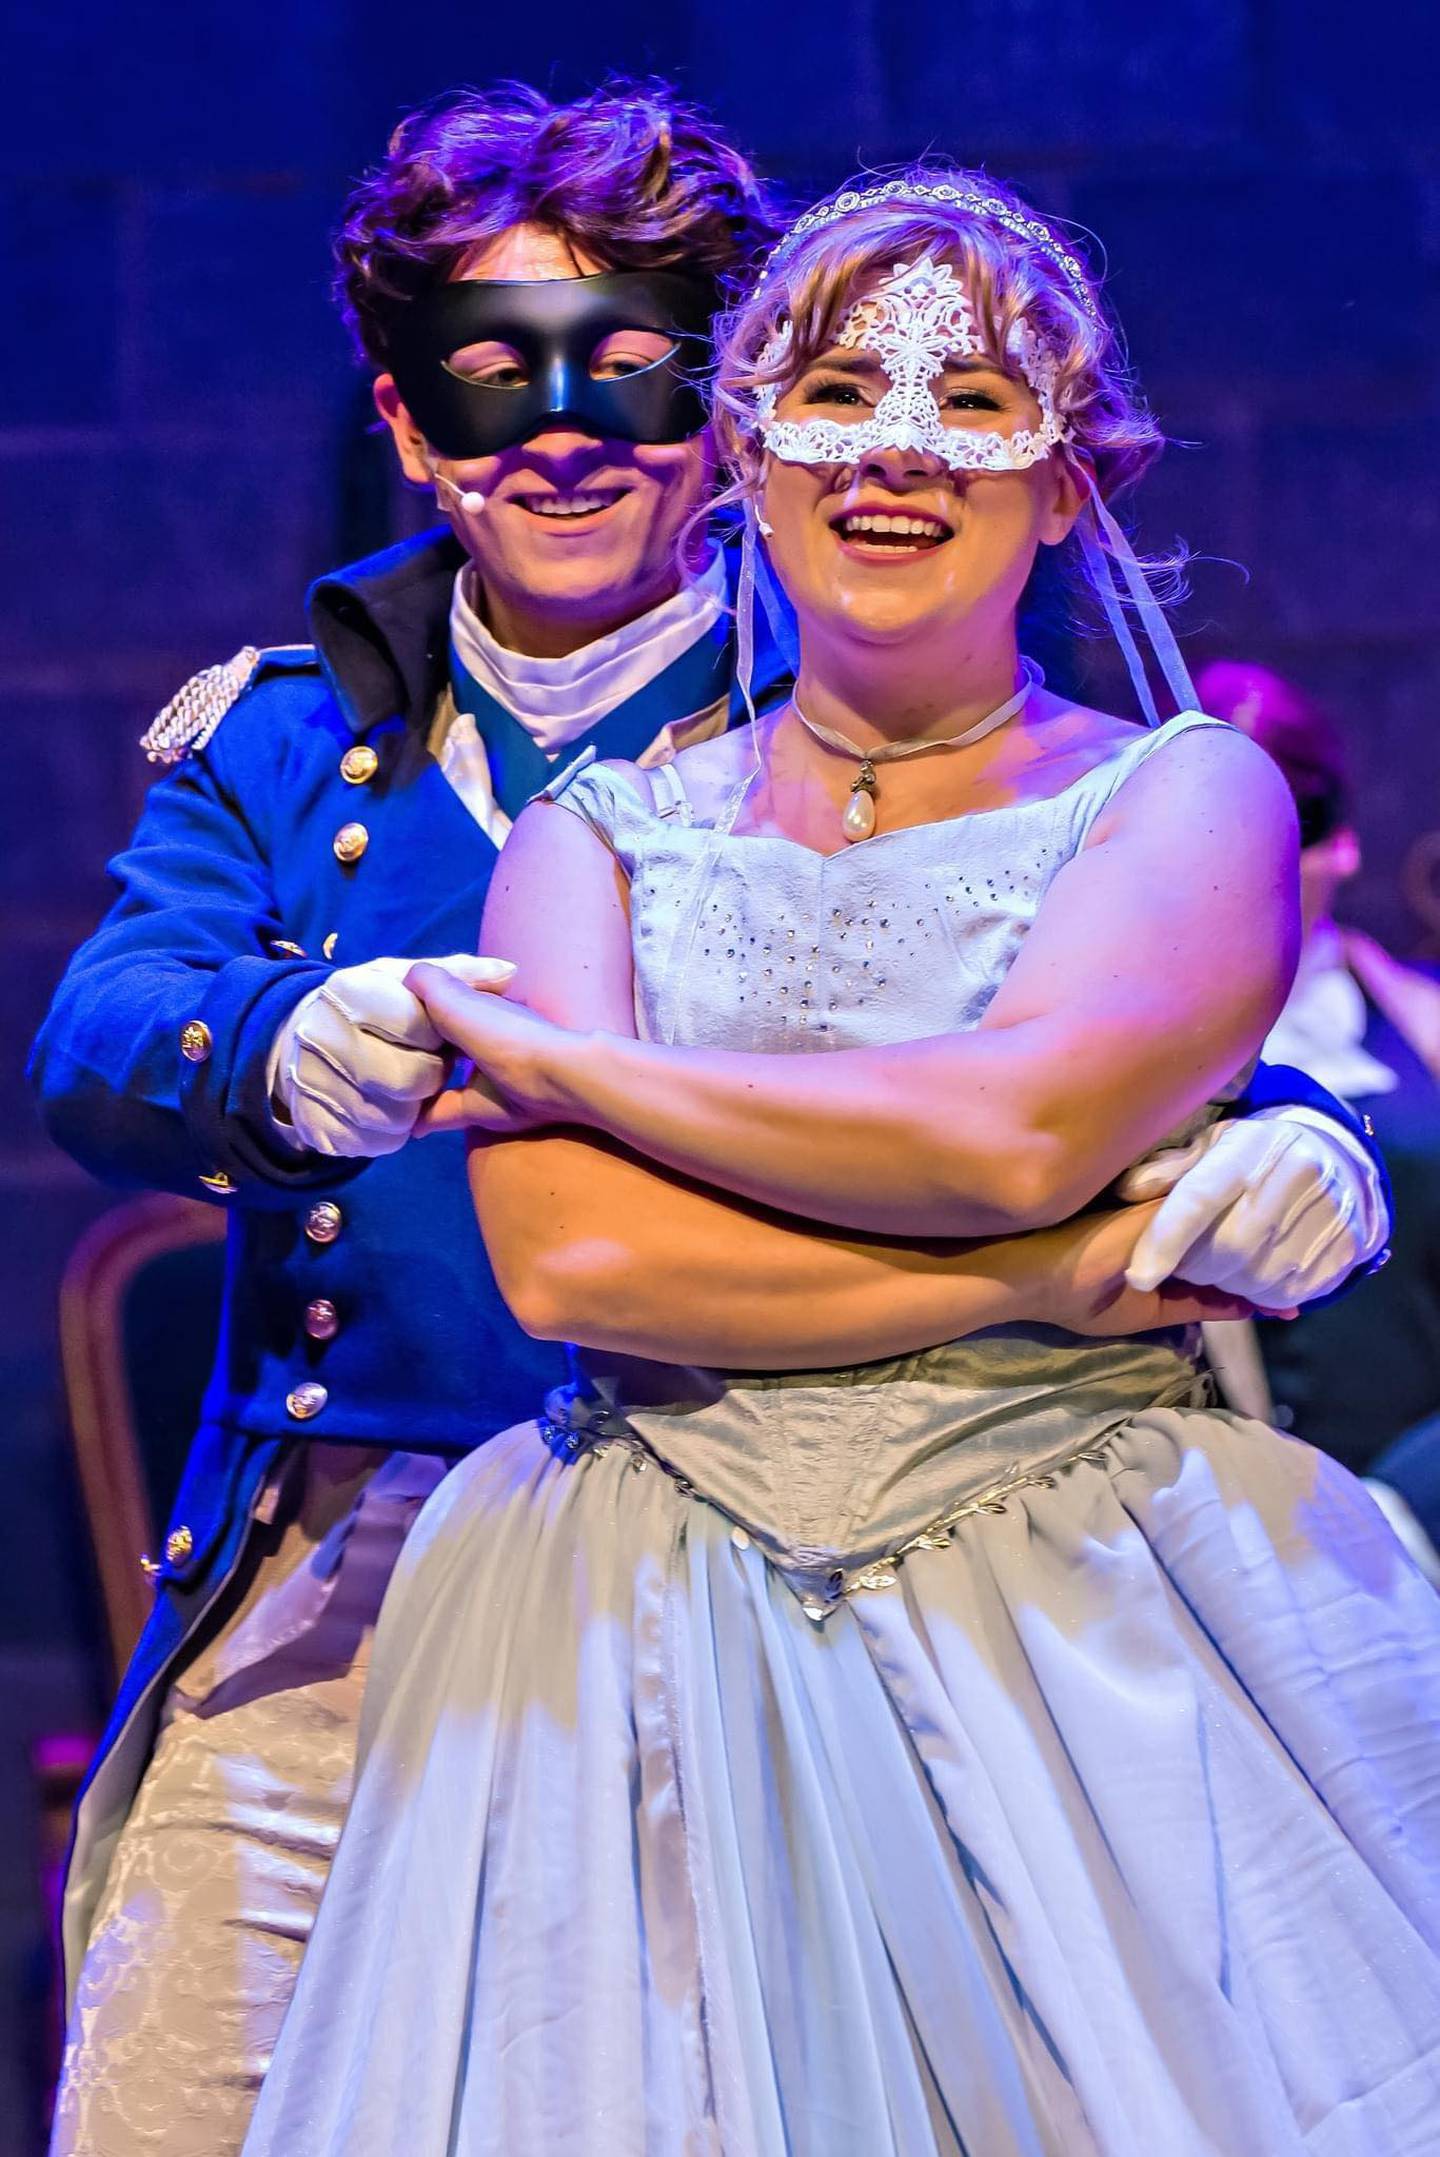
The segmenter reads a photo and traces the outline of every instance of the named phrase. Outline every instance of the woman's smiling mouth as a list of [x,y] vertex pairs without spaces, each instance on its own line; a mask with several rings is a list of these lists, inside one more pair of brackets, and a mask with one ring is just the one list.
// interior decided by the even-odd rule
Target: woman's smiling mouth
[[933,551],[953,536],[951,527],[941,517],[918,511],[847,510],[832,521],[831,528],[846,551],[864,558],[915,556]]

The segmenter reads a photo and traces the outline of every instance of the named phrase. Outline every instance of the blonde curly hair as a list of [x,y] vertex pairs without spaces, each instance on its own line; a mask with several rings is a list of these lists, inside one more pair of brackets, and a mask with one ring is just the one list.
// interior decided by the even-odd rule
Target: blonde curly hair
[[[992,363],[1013,376],[1010,334],[1021,317],[1056,359],[1055,406],[1071,436],[1061,453],[1088,467],[1104,500],[1135,482],[1160,453],[1164,438],[1135,386],[1117,330],[1102,309],[1096,281],[1068,241],[1058,238],[1017,193],[980,171],[925,164],[894,176],[896,193],[879,202],[839,210],[846,193],[862,197],[877,187],[874,174],[857,179],[781,241],[759,281],[718,325],[713,400],[716,435],[732,483],[722,499],[738,503],[755,496],[766,456],[756,428],[756,393],[773,382],[782,394],[832,344],[843,320],[863,292],[898,265],[928,254],[953,264],[969,296]],[[952,190],[959,200],[936,197],[936,189]]]

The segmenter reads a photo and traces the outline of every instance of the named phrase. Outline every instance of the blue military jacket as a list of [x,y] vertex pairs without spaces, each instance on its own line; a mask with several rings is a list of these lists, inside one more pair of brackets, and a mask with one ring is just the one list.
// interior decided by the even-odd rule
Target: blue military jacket
[[[118,1732],[236,1565],[256,1494],[281,1449],[298,1440],[375,1444],[457,1456],[536,1409],[563,1372],[563,1351],[521,1334],[498,1295],[469,1199],[460,1137],[435,1138],[373,1163],[344,1163],[297,1152],[271,1119],[267,1079],[268,1050],[288,1012],[338,964],[475,949],[495,851],[427,750],[431,721],[449,677],[448,609],[460,552],[448,534],[431,534],[320,581],[308,596],[313,645],[266,654],[211,738],[153,786],[131,845],[111,866],[120,896],[68,968],[35,1046],[32,1070],[49,1133],[102,1179],[209,1198],[230,1212],[226,1294],[218,1358],[170,1527],[155,1613],[124,1681],[111,1733]],[[604,754],[638,755],[662,728],[733,692],[729,616],[705,640],[586,737]],[[322,1342],[306,1332],[306,1308],[319,1298],[334,1306],[339,1330]],[[756,690],[774,689],[782,664],[768,641],[757,656]],[[480,713],[482,733],[504,717]]]

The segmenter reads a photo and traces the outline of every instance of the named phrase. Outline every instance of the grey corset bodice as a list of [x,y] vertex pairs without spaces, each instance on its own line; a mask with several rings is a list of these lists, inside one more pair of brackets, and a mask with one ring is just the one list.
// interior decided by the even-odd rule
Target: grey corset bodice
[[547,1439],[562,1455],[613,1442],[630,1443],[719,1508],[754,1537],[801,1591],[832,1602],[920,1538],[943,1533],[946,1522],[1050,1473],[1102,1443],[1140,1408],[1204,1404],[1212,1398],[1208,1377],[1194,1364],[1186,1333],[1092,1342],[1050,1328],[998,1328],[912,1356],[826,1371],[745,1374],[574,1352],[575,1378],[548,1398],[544,1426]]

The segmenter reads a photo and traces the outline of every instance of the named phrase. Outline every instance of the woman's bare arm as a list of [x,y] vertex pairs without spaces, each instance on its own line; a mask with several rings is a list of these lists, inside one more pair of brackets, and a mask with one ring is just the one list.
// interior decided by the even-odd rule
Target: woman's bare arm
[[1091,1334],[1127,1334],[1209,1318],[1249,1315],[1248,1306],[1173,1285],[1146,1295],[1126,1287],[1123,1271],[1153,1207],[1131,1207],[991,1243],[913,1245],[841,1235],[760,1211],[680,1180],[600,1139],[549,1133],[477,1145],[471,1155],[472,1192],[498,1282],[520,1325],[536,1336],[657,1360],[754,1369],[812,1369],[907,1354],[1002,1323],[1048,1323]]
[[[1219,1313],[1207,1298],[1170,1291],[1143,1296],[1124,1287],[1123,1270],[1148,1213],[1138,1207],[1044,1237],[1010,1237],[988,1245],[917,1243],[826,1233],[656,1167],[597,1133],[544,1131],[473,1144],[469,1170],[479,1218],[502,1291],[524,1327],[538,1335],[651,1358],[757,1368],[805,1368],[905,1353],[993,1325],[1028,1320],[1099,1332],[1132,1332]],[[599,839],[571,811],[543,805],[523,818],[497,866],[482,942],[517,962],[516,994],[557,1024],[633,1037],[635,1015],[625,879]],[[432,984],[437,999],[458,986],[443,975]]]

